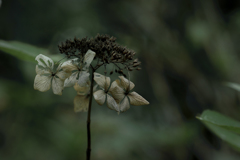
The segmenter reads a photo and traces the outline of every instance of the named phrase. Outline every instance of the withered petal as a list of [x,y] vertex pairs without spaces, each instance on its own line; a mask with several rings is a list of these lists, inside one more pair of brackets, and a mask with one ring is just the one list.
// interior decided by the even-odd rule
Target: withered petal
[[147,105],[150,103],[140,95],[139,94],[135,92],[132,92],[127,95],[128,96],[130,100],[130,104],[136,106]]
[[93,93],[94,98],[99,105],[103,105],[106,99],[106,94],[103,90],[99,90]]

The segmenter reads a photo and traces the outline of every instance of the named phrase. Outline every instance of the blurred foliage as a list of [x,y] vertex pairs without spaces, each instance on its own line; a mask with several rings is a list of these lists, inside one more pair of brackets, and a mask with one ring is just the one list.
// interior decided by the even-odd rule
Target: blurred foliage
[[[105,106],[99,106],[94,102],[92,117],[92,159],[111,159],[116,160],[120,159],[139,160],[151,159],[182,160],[236,160],[240,158],[240,154],[211,132],[194,117],[206,109],[211,109],[240,121],[240,97],[239,93],[223,84],[223,82],[239,83],[240,53],[240,1],[214,0],[191,1],[187,0],[160,0],[140,1],[132,0],[112,1],[108,0],[98,1],[73,0],[67,1],[27,0],[23,1],[15,0],[3,1],[0,10],[0,34],[1,44],[6,41],[13,45],[17,41],[46,49],[52,55],[61,56],[56,48],[58,44],[68,38],[94,36],[98,33],[111,35],[117,37],[117,42],[136,51],[139,58],[142,63],[142,70],[131,75],[131,79],[136,85],[135,90],[150,102],[150,106],[133,106],[125,113],[118,115]],[[86,113],[73,113],[73,99],[76,94],[72,88],[65,89],[61,97],[55,95],[50,91],[43,93],[33,90],[33,83],[36,63],[26,62],[0,51],[0,65],[1,69],[0,82],[0,159],[9,160],[40,160],[44,159],[59,160],[84,159],[86,148]],[[210,123],[209,127],[222,132],[226,130]],[[26,49],[30,56],[39,53]],[[18,46],[14,46],[9,49],[14,49]]]
[[[0,40],[0,50],[1,50],[12,55],[21,60],[32,62],[35,62],[35,59],[37,55],[42,54],[49,56],[48,53],[50,53],[46,50],[41,48],[38,48],[34,46],[20,42],[15,41],[11,42],[7,42],[3,40]],[[61,57],[57,55],[53,56],[50,56],[50,58],[56,61],[58,61]],[[63,59],[63,56],[62,57]]]
[[240,91],[240,84],[228,82],[225,82],[224,84],[229,87],[234,89],[238,91]]
[[240,132],[240,122],[234,120],[219,113],[213,111],[207,110],[200,115],[202,116],[196,117],[200,120],[211,130],[218,136],[225,141],[228,142],[228,143],[239,151],[240,151],[240,136],[238,135]]

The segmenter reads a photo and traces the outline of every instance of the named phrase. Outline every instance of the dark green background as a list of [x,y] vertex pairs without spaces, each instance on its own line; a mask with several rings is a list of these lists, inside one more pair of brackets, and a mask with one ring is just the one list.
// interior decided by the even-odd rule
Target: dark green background
[[[151,103],[147,106],[133,106],[126,112],[119,115],[105,106],[98,106],[95,101],[92,110],[92,159],[101,160],[161,160],[238,160],[240,155],[227,144],[219,139],[204,127],[195,117],[206,109],[213,109],[240,121],[240,101],[238,92],[222,84],[222,82],[231,82],[240,83],[240,1],[216,0],[118,0],[89,1],[85,0],[24,0],[3,0],[0,10],[0,39],[7,40],[16,40],[47,49],[53,54],[58,54],[57,44],[66,39],[76,37],[81,38],[85,36],[91,37],[99,33],[115,36],[120,44],[136,51],[142,65],[142,71],[132,72],[131,80],[136,84],[135,90]],[[72,88],[66,88],[61,96],[54,95],[51,90],[45,93],[33,90],[33,83],[35,75],[35,63],[21,61],[5,53],[0,52],[0,160],[68,160],[85,159],[86,143],[86,113],[73,113],[73,100],[76,94]],[[112,81],[117,76],[113,74]]]

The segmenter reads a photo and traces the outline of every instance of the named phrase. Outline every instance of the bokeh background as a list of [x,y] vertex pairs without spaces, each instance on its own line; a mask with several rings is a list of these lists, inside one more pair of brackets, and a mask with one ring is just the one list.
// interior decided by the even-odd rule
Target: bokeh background
[[[0,39],[20,41],[48,49],[51,54],[60,54],[56,46],[67,38],[94,37],[97,33],[115,36],[119,44],[135,50],[142,64],[142,70],[132,73],[131,79],[136,85],[135,90],[151,103],[147,106],[133,106],[126,112],[119,115],[105,106],[98,106],[94,101],[92,109],[92,160],[103,160],[233,160],[240,160],[240,154],[214,135],[200,122],[195,117],[206,109],[213,109],[240,121],[240,99],[238,92],[225,86],[222,82],[233,82],[240,83],[240,0],[118,0],[114,1],[108,0],[64,0],[23,0],[3,0],[0,10]],[[35,63],[22,61],[0,51],[0,160],[68,160],[85,159],[87,141],[86,121],[87,113],[73,113],[73,99],[76,94],[72,88],[65,89],[62,96],[54,95],[50,89],[46,94],[33,89],[33,82],[35,75]]]

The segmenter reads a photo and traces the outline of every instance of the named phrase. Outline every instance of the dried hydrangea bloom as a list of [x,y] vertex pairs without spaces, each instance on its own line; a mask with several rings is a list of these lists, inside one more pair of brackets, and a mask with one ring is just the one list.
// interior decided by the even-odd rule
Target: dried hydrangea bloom
[[104,101],[108,101],[106,103],[108,108],[116,111],[119,112],[119,110],[118,105],[114,99],[110,94],[109,96],[109,91],[113,88],[110,85],[110,78],[95,72],[94,74],[94,78],[95,82],[99,85],[101,89],[93,93],[93,95],[96,101],[99,105],[102,105],[106,102]]
[[83,111],[84,112],[88,111],[88,107],[90,94],[90,87],[89,87],[91,82],[89,81],[87,81],[87,85],[83,86],[83,87],[79,85],[78,84],[77,82],[74,86],[74,88],[77,92],[77,96],[75,96],[74,101],[74,110],[75,112],[79,112]]
[[134,92],[130,92],[134,87],[135,86],[133,82],[130,81],[122,76],[119,76],[120,80],[121,81],[117,80],[112,83],[112,87],[113,87],[110,91],[113,97],[119,105],[119,110],[120,112],[124,112],[130,108],[130,104],[136,106],[147,105],[150,103],[141,96],[138,93]]
[[77,112],[87,112],[88,110],[89,99],[89,95],[84,95],[86,96],[81,95],[77,95],[76,97],[75,95],[74,102],[74,111]]
[[[77,92],[77,96],[75,96],[74,101],[74,111],[77,112],[82,112],[80,111],[84,112],[88,111],[89,100],[90,96],[90,88],[91,82],[88,80],[86,85],[84,86],[80,86],[77,82],[74,86],[74,88]],[[96,91],[97,85],[95,85],[93,89],[95,91]]]
[[38,62],[38,65],[36,65],[36,72],[37,74],[34,81],[34,89],[44,92],[50,89],[52,84],[52,89],[54,94],[61,95],[62,95],[62,91],[64,86],[64,82],[65,80],[69,75],[69,74],[62,70],[61,65],[60,63],[58,66],[54,65],[54,62],[48,57],[41,54],[37,56],[35,60],[39,61]]
[[96,53],[90,50],[88,50],[83,59],[76,58],[71,60],[69,60],[63,63],[62,67],[64,71],[70,73],[71,75],[70,77],[66,79],[64,83],[64,87],[71,87],[75,85],[76,83],[76,82],[81,86],[87,85],[86,84],[89,79],[89,75],[90,75],[88,71],[89,69],[89,67],[94,58],[96,54]]
[[74,86],[75,91],[76,90],[78,95],[85,95],[89,93],[90,91],[90,87],[91,83],[90,80],[88,80],[85,86],[80,86],[77,82]]

